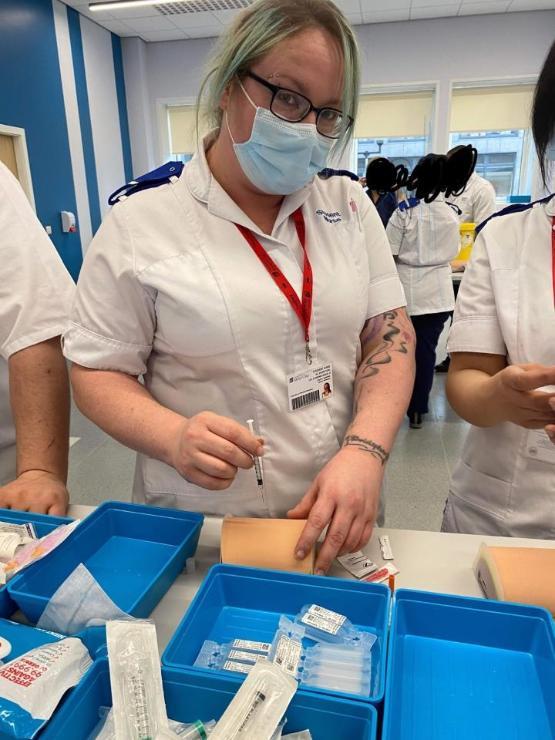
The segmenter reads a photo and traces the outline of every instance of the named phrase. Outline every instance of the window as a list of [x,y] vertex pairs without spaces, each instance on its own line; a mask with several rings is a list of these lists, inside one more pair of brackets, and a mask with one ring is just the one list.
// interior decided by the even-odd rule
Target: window
[[533,94],[533,85],[513,85],[484,88],[460,88],[453,91],[451,118],[451,146],[469,143],[476,147],[478,154],[476,172],[494,184],[498,200],[505,201],[509,195],[529,195],[532,189],[534,154],[530,129],[530,112]]
[[402,164],[408,168],[409,172],[415,167],[421,157],[425,155],[428,145],[428,137],[413,137],[407,136],[405,137],[394,137],[373,139],[365,138],[355,139],[356,172],[360,177],[365,175],[367,164],[372,158],[380,156],[386,157],[392,161],[395,165]]
[[429,148],[429,128],[433,106],[433,91],[420,91],[392,94],[377,94],[360,96],[359,109],[354,131],[354,139],[352,152],[351,167],[360,176],[364,175],[368,161],[377,156],[387,157],[396,164],[404,164],[407,168],[412,169]]
[[505,202],[508,196],[519,194],[530,194],[532,185],[532,166],[534,159],[530,130],[524,129],[512,129],[474,132],[460,132],[451,134],[450,145],[471,144],[476,147],[478,154],[476,169],[477,173],[492,183],[496,191],[497,199]]
[[197,148],[197,141],[203,137],[205,133],[201,122],[197,138],[197,115],[195,106],[167,106],[167,120],[169,136],[170,159],[181,161],[185,163],[191,159]]

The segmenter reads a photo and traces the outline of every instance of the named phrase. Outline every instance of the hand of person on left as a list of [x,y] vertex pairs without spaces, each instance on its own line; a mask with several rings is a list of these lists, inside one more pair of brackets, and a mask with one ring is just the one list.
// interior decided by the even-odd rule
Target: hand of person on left
[[0,487],[0,507],[3,508],[34,512],[58,516],[62,516],[66,514],[69,502],[69,495],[65,483],[52,473],[40,470],[30,470],[20,474],[16,479]]
[[380,461],[367,453],[352,447],[343,447],[320,472],[300,502],[286,516],[295,519],[308,519],[297,544],[295,556],[299,559],[304,558],[327,526],[328,530],[318,555],[314,572],[321,575],[327,572],[337,556],[359,550],[367,543],[371,536],[378,508],[383,472],[383,467]]

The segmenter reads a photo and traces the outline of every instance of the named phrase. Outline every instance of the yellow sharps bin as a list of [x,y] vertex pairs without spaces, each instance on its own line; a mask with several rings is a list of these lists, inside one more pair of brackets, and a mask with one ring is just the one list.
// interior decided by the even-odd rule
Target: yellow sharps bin
[[460,224],[460,250],[455,260],[465,262],[469,260],[474,242],[476,225],[475,223],[468,222]]

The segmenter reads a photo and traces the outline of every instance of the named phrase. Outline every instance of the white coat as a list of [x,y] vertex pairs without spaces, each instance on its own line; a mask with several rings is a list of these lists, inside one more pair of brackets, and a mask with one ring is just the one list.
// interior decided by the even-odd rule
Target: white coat
[[[552,219],[555,214],[555,196],[546,204],[538,204],[524,211],[492,219],[477,238],[470,263],[463,278],[457,301],[448,347],[449,352],[473,352],[504,355],[509,364],[538,363],[548,366],[555,366],[555,321],[552,273]],[[454,470],[443,524],[444,530],[509,536],[555,538],[555,448],[543,430],[530,431],[511,423],[502,423],[490,428],[471,427],[460,459]]]
[[496,203],[496,196],[494,187],[489,181],[474,172],[471,176],[463,193],[458,196],[450,196],[447,201],[454,204],[462,211],[459,217],[461,223],[469,222],[479,225],[499,209]]
[[21,350],[60,335],[65,327],[74,291],[74,284],[51,241],[37,219],[19,183],[6,166],[0,162],[0,485],[14,478],[16,473],[15,430],[10,406],[8,364],[10,356]]
[[410,315],[419,315],[451,311],[454,306],[454,295],[450,262],[458,254],[460,247],[459,222],[456,213],[441,196],[429,204],[421,201],[413,207],[406,209],[397,208],[390,219],[386,231],[393,254],[396,258],[398,272],[407,298],[407,309]]
[[[263,498],[258,491],[254,470],[240,470],[230,490],[211,492],[184,480],[174,469],[157,460],[139,454],[133,499],[149,503],[218,514],[281,516],[299,501],[320,469],[337,452],[352,415],[354,378],[361,356],[360,333],[367,319],[406,303],[379,215],[360,186],[343,177],[318,180],[284,199],[271,236],[263,235],[212,177],[202,148],[175,181],[129,197],[113,207],[87,251],[77,290],[77,297],[64,343],[66,357],[80,365],[144,376],[145,385],[157,401],[188,418],[206,409],[243,423],[253,417],[257,431],[265,440]],[[310,335],[314,364],[333,363],[333,393],[327,400],[291,413],[288,409],[287,376],[306,368],[304,336],[299,320],[234,223],[250,228],[298,293],[302,284],[302,252],[290,214],[302,205],[306,224],[307,248],[314,275],[314,301]]]

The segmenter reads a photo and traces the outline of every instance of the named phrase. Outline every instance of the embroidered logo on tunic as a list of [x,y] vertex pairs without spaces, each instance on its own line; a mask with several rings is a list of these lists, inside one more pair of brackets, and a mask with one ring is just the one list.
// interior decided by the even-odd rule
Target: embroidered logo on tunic
[[317,216],[322,216],[325,221],[329,223],[338,223],[342,221],[342,216],[340,212],[328,212],[321,210],[323,209],[319,209],[315,212]]

